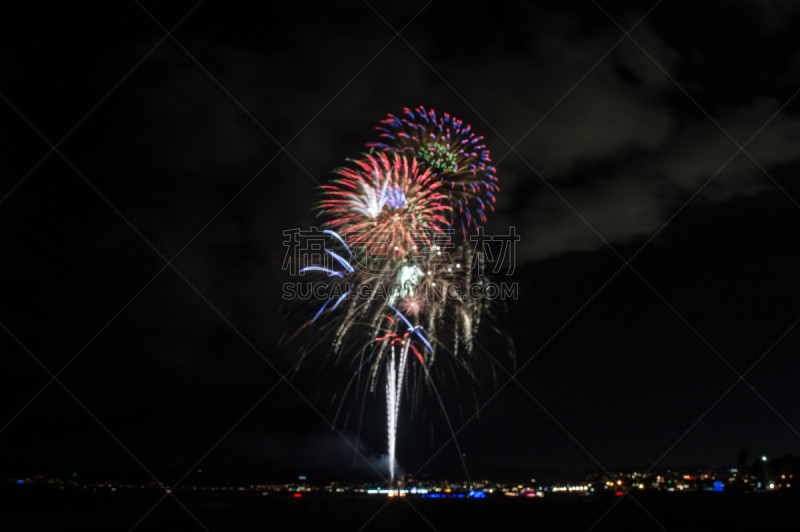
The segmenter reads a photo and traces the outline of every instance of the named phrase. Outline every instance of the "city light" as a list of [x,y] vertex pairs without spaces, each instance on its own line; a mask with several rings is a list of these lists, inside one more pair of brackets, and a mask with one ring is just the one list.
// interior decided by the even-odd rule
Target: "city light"
[[408,479],[405,488],[396,487],[392,488],[336,481],[325,483],[314,483],[300,475],[293,481],[274,484],[224,485],[182,485],[173,489],[154,481],[148,483],[107,480],[80,480],[71,474],[65,477],[53,477],[42,475],[7,478],[6,483],[22,493],[31,490],[38,486],[50,486],[56,490],[74,490],[113,493],[116,498],[134,490],[156,490],[166,494],[186,492],[239,492],[262,496],[282,494],[288,498],[296,499],[321,495],[357,495],[392,498],[398,497],[440,499],[494,499],[510,497],[520,501],[541,498],[595,497],[613,494],[620,497],[630,493],[655,493],[674,494],[706,492],[711,493],[784,493],[790,490],[795,491],[794,472],[800,470],[800,459],[791,457],[769,461],[769,467],[759,465],[765,462],[757,456],[753,468],[739,468],[734,472],[728,467],[681,470],[668,469],[651,473],[625,472],[584,474],[568,482],[548,483],[539,482],[534,478],[513,482],[500,482],[489,480],[451,482],[434,480]]

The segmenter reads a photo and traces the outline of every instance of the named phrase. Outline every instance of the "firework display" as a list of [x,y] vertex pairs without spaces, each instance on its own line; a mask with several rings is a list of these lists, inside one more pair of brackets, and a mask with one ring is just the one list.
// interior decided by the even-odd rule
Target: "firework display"
[[436,177],[444,186],[443,192],[452,206],[454,221],[465,236],[470,227],[478,228],[478,222],[486,222],[486,209],[493,210],[498,188],[495,169],[491,164],[490,152],[483,143],[483,137],[474,135],[469,125],[464,125],[462,121],[446,113],[438,118],[434,110],[420,106],[413,110],[406,108],[403,116],[388,115],[377,128],[380,132],[381,142],[369,142],[366,146],[385,151],[409,154],[419,160],[420,164],[432,170]]
[[397,422],[405,389],[413,402],[418,400],[418,389],[436,386],[429,371],[440,352],[471,374],[474,338],[488,305],[486,298],[474,297],[468,288],[485,283],[482,271],[473,267],[480,256],[468,245],[468,232],[486,219],[486,209],[493,209],[497,187],[495,171],[482,138],[474,135],[469,126],[446,114],[439,118],[433,110],[419,107],[412,111],[406,108],[404,119],[391,115],[379,125],[380,141],[366,144],[370,152],[334,171],[336,178],[321,188],[321,198],[315,208],[325,227],[324,261],[299,270],[324,275],[331,292],[306,325],[332,330],[331,349],[337,360],[351,354],[358,369],[347,388],[364,373],[369,392],[378,392],[382,381],[386,399],[389,483],[395,482],[395,449]]

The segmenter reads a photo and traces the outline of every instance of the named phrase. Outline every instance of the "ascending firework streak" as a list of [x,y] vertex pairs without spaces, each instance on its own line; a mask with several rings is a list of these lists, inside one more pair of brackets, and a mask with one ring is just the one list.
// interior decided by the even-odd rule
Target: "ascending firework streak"
[[[392,341],[390,348],[390,359],[386,366],[386,395],[387,417],[387,431],[390,483],[394,478],[394,463],[396,440],[396,433],[398,417],[408,351],[411,344],[407,337],[399,342]],[[396,343],[400,343],[401,354],[396,358],[398,348]],[[388,335],[395,335],[390,330]]]
[[[497,187],[495,171],[482,137],[476,137],[469,126],[447,114],[439,118],[433,110],[418,107],[413,111],[406,109],[403,119],[390,114],[378,127],[381,141],[366,144],[371,152],[335,171],[338,177],[322,187],[322,198],[316,208],[328,227],[324,230],[336,250],[324,248],[334,267],[315,265],[300,270],[324,273],[336,291],[319,309],[307,325],[316,324],[335,311],[338,315],[332,347],[337,359],[347,351],[348,341],[358,331],[374,340],[356,349],[357,375],[368,366],[368,390],[375,392],[382,373],[385,383],[390,484],[394,482],[397,426],[404,387],[416,391],[415,383],[426,383],[437,393],[429,371],[434,361],[437,347],[451,350],[455,363],[470,372],[473,340],[488,302],[466,289],[484,281],[482,274],[472,271],[474,264],[466,243],[467,232],[486,219],[486,209],[493,209]],[[457,228],[464,240],[458,243],[453,238]],[[363,297],[365,286],[370,296]]]

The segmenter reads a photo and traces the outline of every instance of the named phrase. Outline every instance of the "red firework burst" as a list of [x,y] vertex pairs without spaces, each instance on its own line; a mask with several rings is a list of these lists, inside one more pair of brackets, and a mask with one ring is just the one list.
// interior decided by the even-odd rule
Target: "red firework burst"
[[435,179],[430,168],[423,168],[416,159],[403,154],[379,152],[359,160],[352,160],[353,167],[340,168],[334,172],[340,177],[331,184],[322,186],[323,196],[317,207],[326,219],[329,227],[343,235],[351,245],[362,248],[369,259],[383,260],[402,257],[409,251],[421,246],[430,246],[434,235],[442,233],[449,225],[451,207],[446,195],[439,191],[441,183]]

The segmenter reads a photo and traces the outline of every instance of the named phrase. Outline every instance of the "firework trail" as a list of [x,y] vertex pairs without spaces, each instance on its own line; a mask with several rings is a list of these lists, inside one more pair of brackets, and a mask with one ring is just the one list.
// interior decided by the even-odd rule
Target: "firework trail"
[[404,388],[411,388],[413,401],[419,402],[417,391],[424,385],[431,387],[442,404],[429,370],[436,359],[437,347],[443,348],[470,374],[473,340],[489,303],[484,297],[474,297],[467,288],[486,280],[473,266],[478,255],[467,244],[467,233],[486,219],[486,210],[493,210],[498,182],[482,137],[476,136],[468,125],[446,113],[439,118],[433,110],[419,107],[400,118],[390,114],[378,127],[381,141],[367,143],[370,152],[334,171],[336,178],[320,188],[322,197],[315,209],[324,222],[330,245],[324,248],[329,264],[308,266],[299,271],[326,275],[326,282],[335,288],[306,325],[333,329],[331,348],[337,362],[347,353],[354,353],[358,369],[345,389],[345,395],[366,367],[367,390],[374,393],[383,377],[385,385],[390,484],[394,482],[397,426]]

